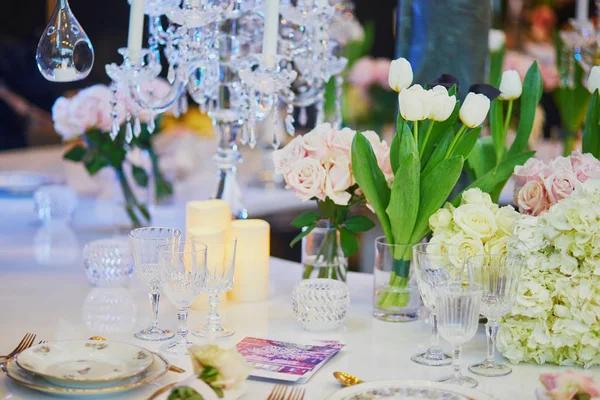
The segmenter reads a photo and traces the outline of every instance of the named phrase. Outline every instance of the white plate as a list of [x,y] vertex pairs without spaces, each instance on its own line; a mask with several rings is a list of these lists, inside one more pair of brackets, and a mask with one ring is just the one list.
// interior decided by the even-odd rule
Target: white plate
[[139,375],[119,381],[114,386],[101,388],[72,388],[55,385],[45,380],[43,377],[37,376],[19,367],[14,359],[9,360],[3,368],[7,376],[11,379],[25,386],[38,391],[55,395],[74,397],[78,398],[86,396],[104,396],[111,394],[122,392],[148,384],[163,376],[168,371],[169,363],[161,356],[154,353],[154,361],[148,369]]
[[113,382],[138,375],[147,369],[153,362],[152,352],[137,346],[124,343],[106,341],[79,340],[75,341],[64,341],[50,342],[34,346],[20,353],[15,359],[19,367],[37,375],[42,376],[54,384],[71,387],[110,386]]
[[12,171],[10,172],[6,172],[0,173],[0,191],[4,191],[15,194],[32,194],[36,189],[45,184],[51,181],[45,176],[39,173],[23,171]]
[[419,399],[462,400],[497,400],[495,397],[469,388],[464,388],[460,386],[435,382],[414,380],[392,380],[388,381],[377,381],[365,383],[343,389],[328,398],[327,400],[369,400],[392,399],[415,400]]

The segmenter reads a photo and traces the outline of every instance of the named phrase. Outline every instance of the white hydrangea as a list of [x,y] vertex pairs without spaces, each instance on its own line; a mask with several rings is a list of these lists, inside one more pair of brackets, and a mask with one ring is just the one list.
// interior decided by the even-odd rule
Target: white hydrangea
[[513,363],[525,362],[552,363],[568,366],[575,365],[587,367],[600,363],[600,180],[589,180],[577,187],[571,196],[558,202],[540,217],[527,216],[518,220],[508,243],[508,253],[522,256],[526,261],[516,301],[511,313],[502,320],[498,336],[498,349]]

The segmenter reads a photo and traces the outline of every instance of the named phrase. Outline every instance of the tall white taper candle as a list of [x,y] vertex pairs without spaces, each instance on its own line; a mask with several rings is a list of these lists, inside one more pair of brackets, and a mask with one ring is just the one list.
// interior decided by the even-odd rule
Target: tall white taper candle
[[580,21],[585,21],[589,19],[588,13],[589,5],[589,0],[577,0],[576,5],[576,19]]
[[266,68],[273,68],[275,65],[275,57],[277,53],[277,48],[279,24],[279,8],[280,0],[266,0],[265,16],[264,21],[263,52],[264,61]]
[[130,15],[129,24],[128,41],[129,59],[132,64],[136,64],[140,61],[142,45],[144,24],[144,0],[131,0]]

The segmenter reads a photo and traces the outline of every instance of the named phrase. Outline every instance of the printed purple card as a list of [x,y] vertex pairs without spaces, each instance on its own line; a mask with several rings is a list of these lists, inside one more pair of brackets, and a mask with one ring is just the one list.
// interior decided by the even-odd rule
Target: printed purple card
[[320,341],[313,344],[301,344],[249,337],[246,337],[237,344],[237,351],[250,363],[256,367],[250,376],[295,382],[305,382],[329,359],[340,351],[345,345],[335,341]]

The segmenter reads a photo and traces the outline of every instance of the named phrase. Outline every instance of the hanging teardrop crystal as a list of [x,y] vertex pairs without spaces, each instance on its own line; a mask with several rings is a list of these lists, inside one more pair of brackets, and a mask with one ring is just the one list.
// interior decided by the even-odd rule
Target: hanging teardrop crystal
[[153,114],[154,113],[150,113],[148,118],[147,127],[148,132],[151,134],[155,131],[155,118]]
[[249,135],[248,131],[247,124],[243,124],[242,129],[242,133],[240,137],[240,142],[242,145],[246,145],[248,143],[249,139]]
[[175,70],[173,64],[170,64],[168,70],[167,79],[170,84],[174,84],[173,83],[175,80]]
[[184,94],[180,97],[179,106],[180,114],[186,114],[188,110],[188,102],[187,95],[184,91]]
[[307,111],[305,107],[301,107],[299,111],[299,114],[298,121],[301,126],[306,126],[308,122],[308,118]]
[[127,116],[127,120],[125,134],[125,141],[130,144],[133,139],[133,131],[131,121],[131,116],[129,113]]
[[38,43],[36,54],[36,62],[39,70],[46,80],[57,82],[69,82],[84,79],[90,72],[94,62],[94,51],[90,40],[70,9],[68,0],[57,0],[54,11]]
[[139,117],[140,116],[136,116],[135,121],[134,119],[133,134],[136,136],[134,137],[139,137],[139,136],[141,133],[141,123]]
[[110,136],[112,140],[115,140],[119,133],[120,129],[119,123],[118,122],[118,118],[115,116],[113,116],[111,132],[110,131]]
[[295,134],[295,130],[294,123],[295,121],[292,114],[288,114],[285,119],[285,125],[286,131],[289,135],[293,136]]

